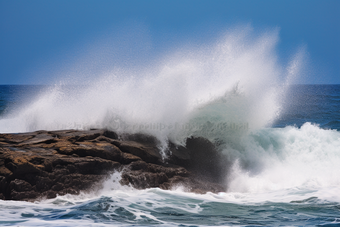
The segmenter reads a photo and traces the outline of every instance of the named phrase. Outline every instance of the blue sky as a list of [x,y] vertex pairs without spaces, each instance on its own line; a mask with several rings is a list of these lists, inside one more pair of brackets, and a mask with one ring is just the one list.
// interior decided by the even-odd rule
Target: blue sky
[[[50,83],[56,79],[60,73],[70,71],[75,62],[82,62],[86,65],[90,61],[102,61],[96,67],[106,66],[115,62],[125,62],[130,60],[130,64],[139,63],[142,59],[153,58],[172,49],[178,48],[187,44],[196,45],[200,43],[208,43],[227,30],[238,25],[250,25],[256,31],[260,32],[269,29],[279,29],[279,41],[277,51],[279,57],[284,62],[296,52],[301,46],[305,47],[308,54],[308,75],[297,83],[320,84],[340,84],[340,0],[237,0],[232,1],[224,0],[207,1],[199,0],[144,0],[107,1],[73,0],[0,0],[0,84],[33,84]],[[136,56],[129,50],[130,46],[135,47],[142,52],[144,47],[146,53]],[[115,57],[110,58],[109,54],[99,52],[111,52],[107,50],[115,49]],[[98,54],[102,56],[93,60]]]

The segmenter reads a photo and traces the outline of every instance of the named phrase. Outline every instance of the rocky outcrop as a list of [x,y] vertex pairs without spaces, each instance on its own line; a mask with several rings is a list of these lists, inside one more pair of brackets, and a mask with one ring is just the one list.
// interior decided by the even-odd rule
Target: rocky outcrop
[[153,137],[141,134],[125,135],[120,137],[114,132],[106,130],[90,130],[86,131],[68,130],[60,131],[39,131],[31,133],[7,134],[0,134],[0,199],[15,200],[34,200],[40,198],[52,198],[57,195],[76,194],[83,190],[96,190],[112,171],[120,171],[122,175],[121,184],[130,185],[139,189],[154,187],[169,189],[177,185],[182,185],[190,191],[199,193],[223,191],[221,175],[225,170],[220,164],[223,157],[210,142],[202,138],[188,138],[186,147],[179,146],[169,143],[168,151],[169,157],[164,160],[159,152],[157,140]]

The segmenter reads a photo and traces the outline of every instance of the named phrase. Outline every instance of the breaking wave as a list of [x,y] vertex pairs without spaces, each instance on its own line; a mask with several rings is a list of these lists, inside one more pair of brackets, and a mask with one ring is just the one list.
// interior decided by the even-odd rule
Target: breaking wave
[[199,48],[180,51],[168,56],[151,67],[142,67],[137,73],[126,68],[116,68],[102,75],[93,75],[96,79],[84,85],[57,85],[49,87],[33,100],[14,108],[0,119],[0,131],[14,133],[41,130],[108,128],[120,134],[129,133],[143,133],[155,136],[160,142],[160,146],[165,147],[170,139],[174,143],[184,145],[187,138],[191,136],[202,136],[215,143],[228,159],[231,166],[225,178],[229,193],[261,193],[303,189],[310,190],[321,195],[322,190],[328,190],[328,199],[340,201],[335,191],[339,191],[340,179],[340,172],[336,165],[340,162],[340,136],[338,131],[321,129],[316,125],[306,123],[300,128],[289,126],[282,128],[270,128],[271,124],[280,114],[287,87],[299,73],[303,60],[300,51],[285,67],[279,60],[275,50],[278,40],[277,32],[270,32],[260,35],[255,35],[248,29],[240,29],[224,36],[217,43]]
[[257,130],[269,125],[280,113],[282,99],[286,88],[294,76],[299,73],[299,65],[301,61],[301,54],[297,54],[287,67],[282,66],[277,57],[275,49],[278,39],[278,35],[276,31],[255,36],[248,27],[227,34],[215,44],[194,49],[179,51],[166,57],[153,67],[143,67],[138,72],[116,67],[108,73],[101,75],[93,75],[93,81],[83,86],[57,85],[49,88],[34,100],[20,107],[16,108],[0,121],[1,132],[23,132],[39,130],[107,128],[123,133],[139,132],[154,135],[161,141],[169,139],[179,143],[183,142],[188,136],[195,135],[199,136],[208,133],[209,139],[223,139],[235,133],[235,128]]

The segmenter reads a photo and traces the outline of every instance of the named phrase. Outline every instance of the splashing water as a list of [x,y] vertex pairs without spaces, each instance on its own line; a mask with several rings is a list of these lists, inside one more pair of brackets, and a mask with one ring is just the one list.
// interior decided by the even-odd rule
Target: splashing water
[[[324,129],[313,123],[305,123],[299,128],[291,125],[283,128],[269,128],[285,107],[283,103],[287,87],[300,75],[304,52],[298,52],[291,62],[285,67],[280,63],[275,50],[279,34],[275,31],[256,36],[247,28],[228,33],[215,44],[179,51],[148,67],[143,66],[140,70],[129,70],[125,68],[115,68],[105,74],[95,75],[96,79],[84,85],[60,85],[49,87],[34,100],[14,108],[0,119],[0,132],[22,132],[42,130],[106,128],[122,133],[146,133],[154,136],[159,140],[161,148],[166,147],[168,140],[183,145],[189,136],[202,136],[215,143],[227,158],[229,167],[224,179],[228,190],[217,194],[194,195],[180,190],[166,191],[159,189],[137,190],[118,185],[120,175],[116,172],[103,184],[103,188],[93,194],[69,195],[28,205],[23,202],[15,202],[11,205],[0,202],[0,210],[7,213],[0,221],[28,225],[44,225],[52,223],[57,226],[91,224],[106,225],[143,225],[156,224],[166,226],[176,226],[180,223],[203,225],[275,225],[279,221],[285,225],[297,225],[338,224],[340,196],[340,169],[338,165],[340,161],[340,134],[338,130]],[[338,100],[336,90],[332,97]]]
[[1,132],[22,132],[40,130],[106,128],[114,130],[120,133],[126,132],[130,133],[135,132],[147,133],[156,136],[163,144],[169,139],[181,144],[190,135],[200,136],[207,132],[208,126],[216,131],[208,139],[223,139],[227,136],[235,133],[225,129],[236,125],[243,128],[255,130],[270,124],[280,112],[280,99],[284,93],[286,79],[298,71],[298,62],[294,62],[295,67],[289,67],[288,73],[279,65],[275,52],[275,48],[278,38],[277,32],[267,33],[259,37],[252,35],[250,29],[244,29],[229,34],[214,45],[176,53],[168,57],[155,67],[141,70],[136,74],[123,69],[115,69],[105,75],[93,75],[97,78],[89,85],[68,87],[64,86],[57,86],[49,88],[46,92],[31,103],[14,111],[0,122]]

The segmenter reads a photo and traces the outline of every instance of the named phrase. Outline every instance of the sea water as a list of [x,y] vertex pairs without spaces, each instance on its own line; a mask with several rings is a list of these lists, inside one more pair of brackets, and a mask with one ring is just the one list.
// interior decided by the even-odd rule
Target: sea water
[[216,44],[197,50],[185,51],[168,56],[155,66],[135,72],[120,68],[101,75],[96,75],[96,80],[83,85],[27,86],[0,86],[0,132],[23,132],[39,130],[106,128],[122,133],[142,132],[158,138],[160,151],[165,159],[169,154],[166,147],[169,140],[180,145],[185,145],[185,138],[192,136],[203,136],[215,144],[228,160],[224,181],[227,190],[219,193],[193,194],[180,185],[168,191],[157,188],[138,190],[119,184],[120,174],[116,171],[100,190],[76,195],[66,195],[51,199],[33,202],[9,201],[0,200],[0,224],[18,226],[229,226],[340,226],[340,85],[292,85],[301,72],[303,57],[299,51],[286,65],[279,61],[275,51],[278,35],[273,33],[249,38],[246,32],[228,34]]

